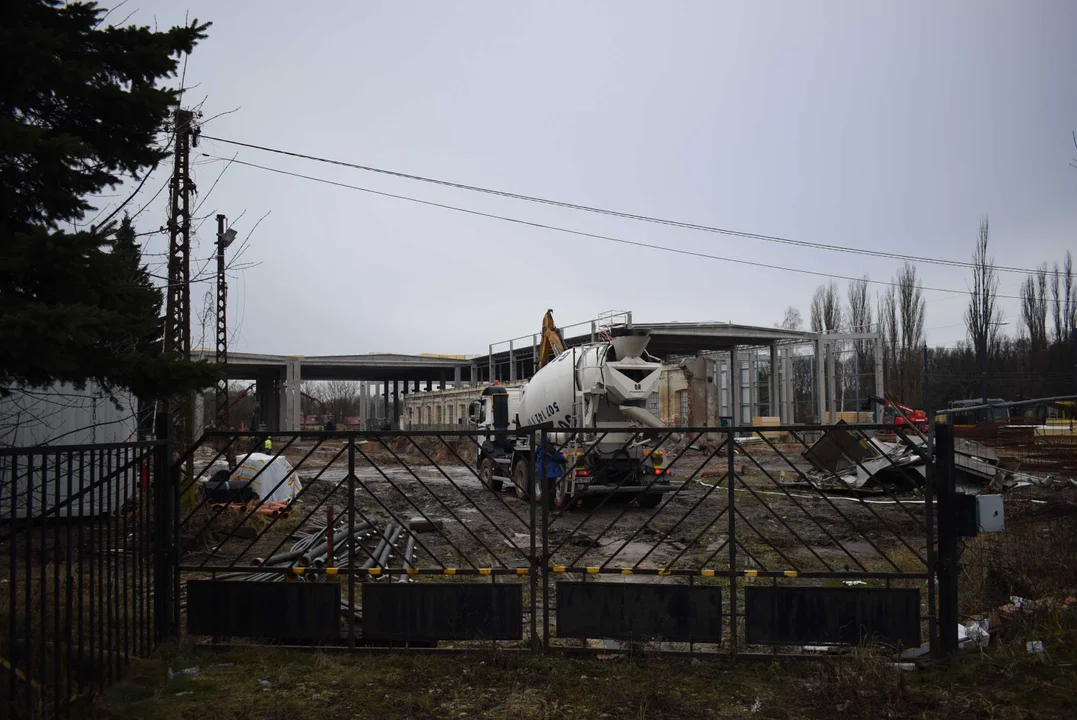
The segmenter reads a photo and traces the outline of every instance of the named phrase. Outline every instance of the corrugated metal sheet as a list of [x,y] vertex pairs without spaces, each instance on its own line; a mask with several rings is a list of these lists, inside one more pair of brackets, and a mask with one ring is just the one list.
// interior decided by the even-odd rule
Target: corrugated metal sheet
[[[136,401],[129,393],[117,393],[111,398],[91,384],[81,391],[70,385],[57,385],[50,388],[9,388],[11,394],[0,398],[0,447],[33,448],[34,452],[0,456],[0,518],[41,517],[45,512],[54,517],[88,516],[117,511],[130,499],[143,472],[141,457],[147,453],[147,449],[119,448],[104,450],[91,446],[109,443],[122,443],[136,438]],[[76,452],[50,452],[49,447],[86,445]]]
[[41,445],[72,445],[77,444],[123,442],[134,438],[137,425],[137,400],[127,392],[115,392],[112,398],[102,393],[96,385],[90,383],[82,391],[69,384],[59,384],[48,388],[30,388],[10,387],[8,396],[0,398],[0,446],[15,447],[27,447]]

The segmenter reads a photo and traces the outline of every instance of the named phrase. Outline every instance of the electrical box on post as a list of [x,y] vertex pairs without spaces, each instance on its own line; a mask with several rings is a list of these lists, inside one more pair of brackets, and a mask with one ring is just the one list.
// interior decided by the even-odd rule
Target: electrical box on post
[[1000,532],[1005,529],[1003,496],[999,495],[977,495],[976,500],[976,524],[979,532]]

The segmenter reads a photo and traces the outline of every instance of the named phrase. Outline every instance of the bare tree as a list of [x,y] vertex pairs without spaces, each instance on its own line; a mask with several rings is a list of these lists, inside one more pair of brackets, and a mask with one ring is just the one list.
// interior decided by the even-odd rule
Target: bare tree
[[987,370],[990,357],[994,355],[998,346],[1002,314],[1001,310],[997,305],[998,278],[993,258],[988,256],[989,234],[988,218],[984,217],[981,221],[976,245],[973,255],[973,282],[970,291],[970,301],[965,313],[965,323],[969,337],[974,349],[981,373],[981,396],[986,399],[987,393]]
[[900,388],[900,365],[898,361],[899,351],[900,328],[897,307],[897,294],[896,287],[892,286],[886,290],[878,303],[879,311],[880,325],[884,340],[885,366],[888,374],[887,379],[887,386]]
[[788,330],[801,330],[803,322],[800,310],[793,306],[787,306],[782,322],[777,327]]
[[1051,307],[1054,330],[1054,342],[1067,342],[1070,338],[1077,323],[1077,290],[1073,273],[1072,254],[1067,250],[1061,271],[1056,261],[1050,278],[1051,300]]
[[[862,279],[851,281],[847,288],[848,309],[847,313],[849,330],[854,333],[870,333],[872,325],[872,313],[868,291],[869,278],[865,275]],[[870,342],[865,340],[855,340],[853,344],[856,358],[856,387],[858,394],[861,388],[861,374],[873,370],[873,355],[871,351]]]
[[309,383],[310,387],[304,391],[323,403],[327,412],[335,422],[343,422],[344,418],[358,414],[360,394],[360,386],[358,382],[350,381],[321,381]]
[[915,265],[907,262],[897,273],[890,288],[883,295],[879,306],[880,323],[886,347],[885,351],[888,370],[888,386],[896,389],[899,396],[907,402],[915,402],[919,395],[916,390],[921,389],[922,349],[924,344],[925,312],[922,284],[918,279]]
[[1033,352],[1042,352],[1047,346],[1047,326],[1048,304],[1047,296],[1048,276],[1048,265],[1044,263],[1038,267],[1036,276],[1029,275],[1022,286],[1022,320],[1024,327],[1028,334]]
[[833,280],[827,285],[820,285],[816,290],[813,296],[811,306],[811,327],[814,332],[834,332],[840,328],[842,320],[842,308],[837,283]]

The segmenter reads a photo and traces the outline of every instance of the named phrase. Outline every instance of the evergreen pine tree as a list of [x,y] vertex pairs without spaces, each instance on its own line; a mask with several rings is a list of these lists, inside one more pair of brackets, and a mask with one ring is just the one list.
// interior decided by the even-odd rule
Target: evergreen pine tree
[[106,12],[94,3],[63,3],[58,0],[8,0],[0,28],[0,170],[0,393],[13,384],[37,386],[66,381],[81,387],[91,380],[106,388],[127,388],[141,397],[157,397],[213,384],[219,372],[212,365],[161,356],[161,295],[143,266],[130,219],[100,229],[84,225],[93,210],[89,197],[153,170],[169,153],[156,142],[178,100],[178,91],[157,84],[176,75],[178,58],[204,37],[208,24],[193,24],[157,32],[148,27],[99,27]]

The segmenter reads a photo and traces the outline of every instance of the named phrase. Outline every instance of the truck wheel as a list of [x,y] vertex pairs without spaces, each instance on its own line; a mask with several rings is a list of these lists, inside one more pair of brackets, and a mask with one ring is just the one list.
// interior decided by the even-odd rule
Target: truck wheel
[[657,507],[661,501],[662,497],[661,493],[642,493],[637,496],[636,501],[640,508],[649,509]]
[[569,509],[575,500],[574,496],[568,491],[569,485],[568,477],[556,478],[556,489],[553,494],[553,505],[559,510],[565,511]]
[[489,458],[484,458],[480,464],[479,475],[483,484],[489,489],[494,492],[500,492],[503,487],[503,480],[495,475],[496,469],[496,464]]
[[516,496],[523,501],[529,499],[531,487],[529,467],[525,459],[518,459],[513,468],[513,481],[515,488]]

